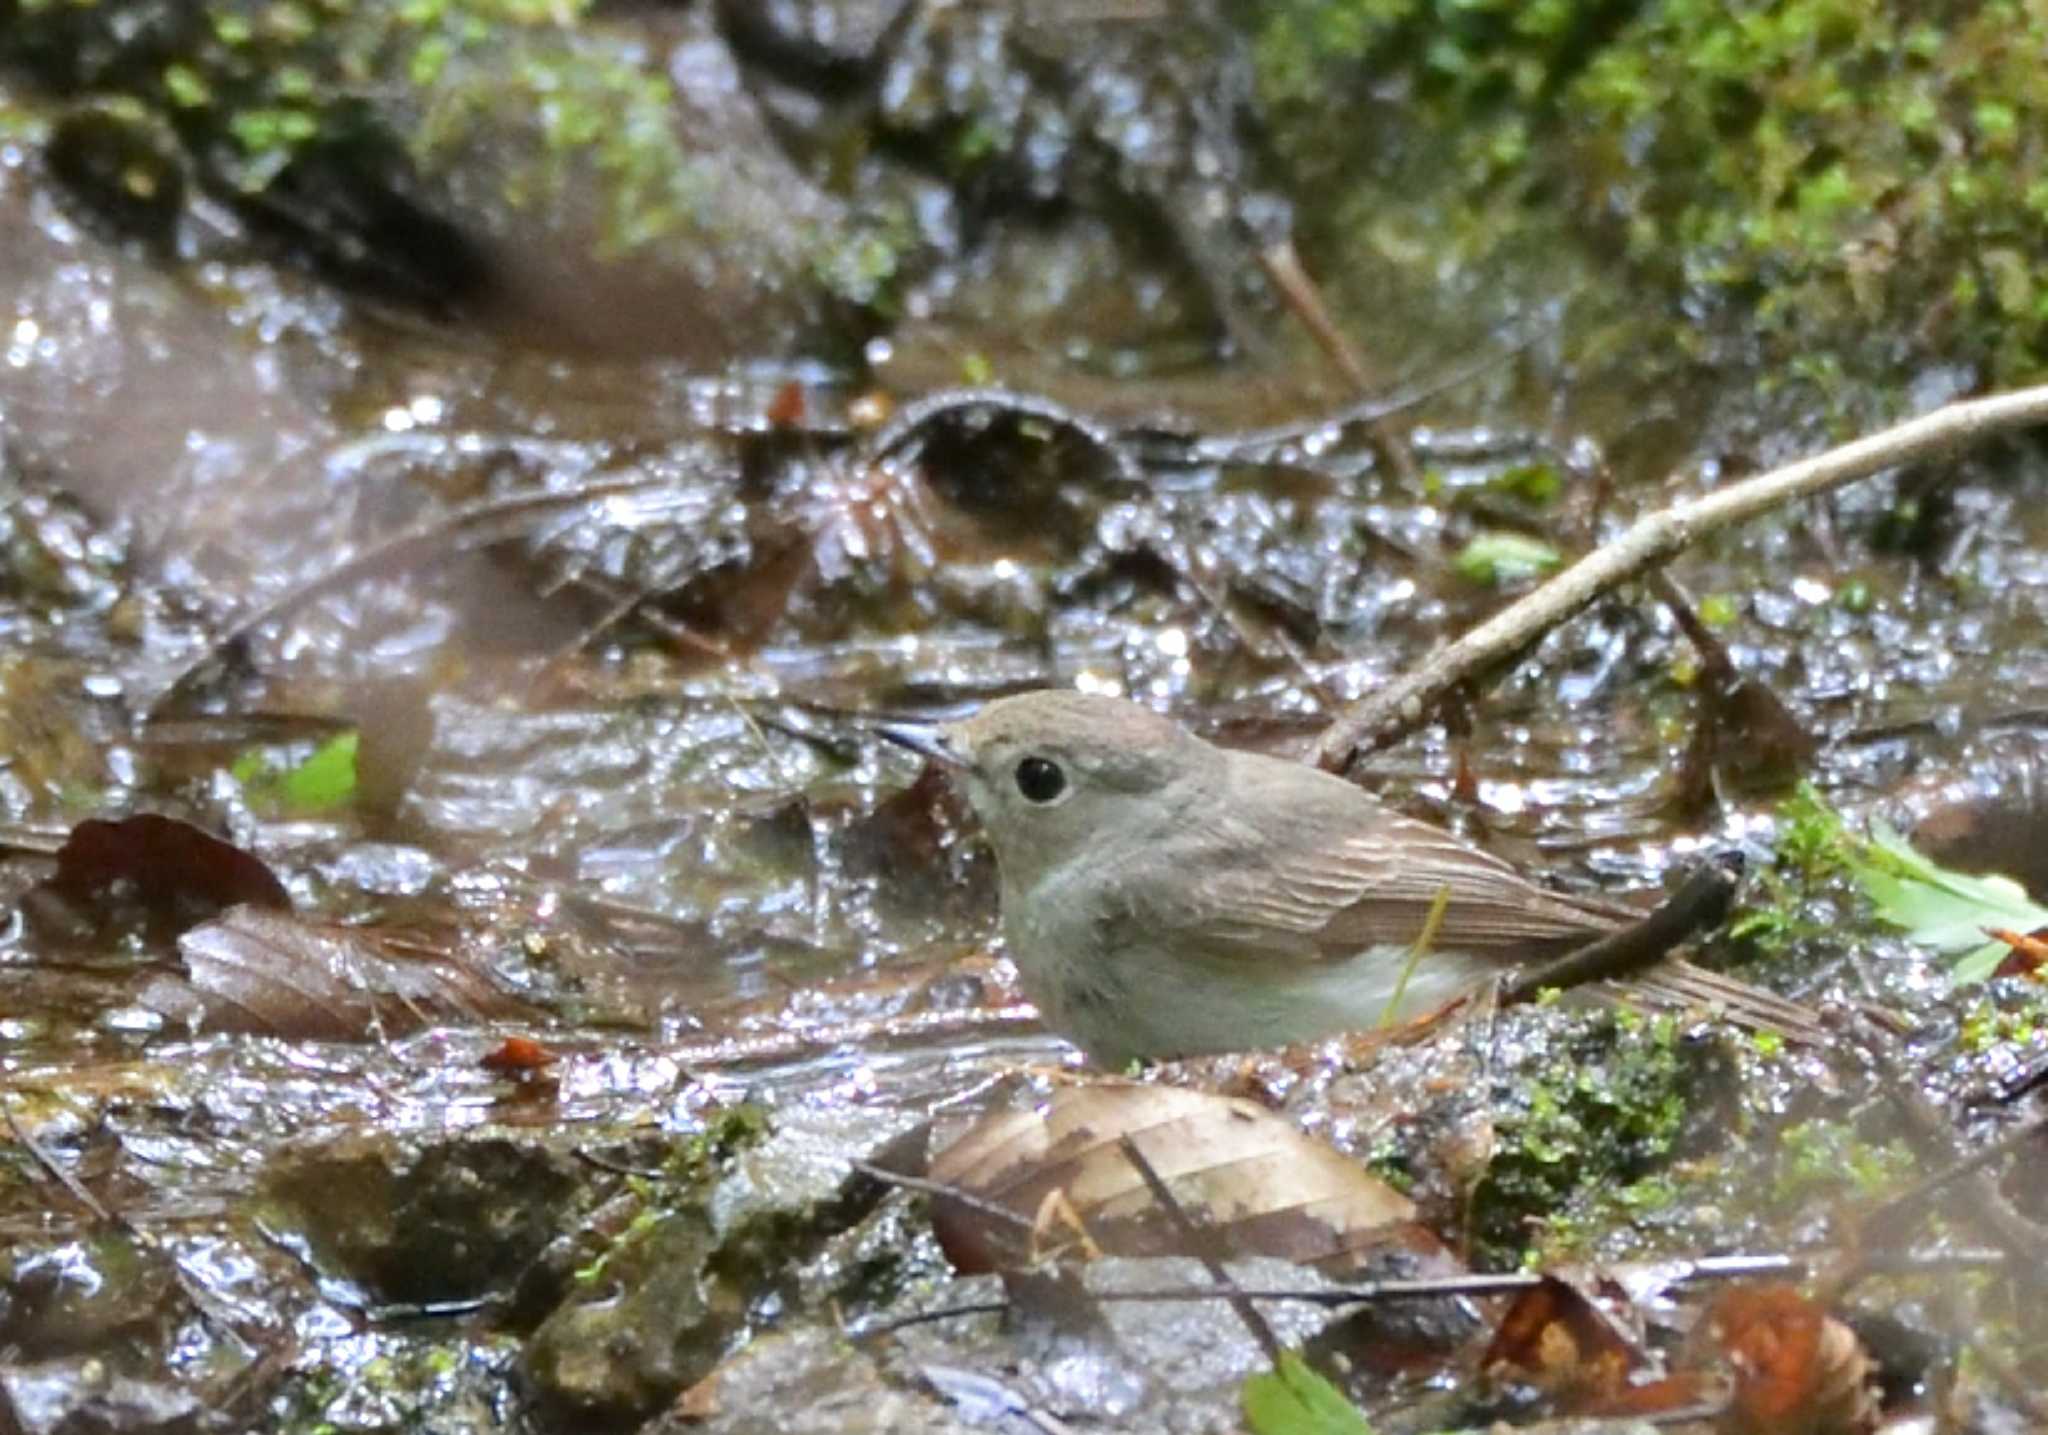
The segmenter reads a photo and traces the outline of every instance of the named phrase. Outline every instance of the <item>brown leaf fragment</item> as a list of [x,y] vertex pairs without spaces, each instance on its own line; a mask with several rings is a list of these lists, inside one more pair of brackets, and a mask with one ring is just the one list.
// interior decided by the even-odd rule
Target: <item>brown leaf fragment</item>
[[1995,940],[2005,943],[2012,949],[1992,973],[1993,977],[2033,976],[2048,962],[2048,940],[2038,933],[2028,934],[2002,928],[1985,928],[1986,934]]
[[171,920],[180,930],[237,904],[288,911],[292,903],[283,884],[264,862],[250,853],[187,822],[159,814],[144,813],[117,820],[89,819],[76,824],[57,854],[57,872],[50,885],[65,896],[91,902],[122,889],[133,893],[155,918]]
[[505,1075],[521,1076],[545,1069],[557,1060],[556,1054],[535,1039],[521,1036],[509,1036],[496,1048],[479,1059],[479,1065],[488,1070]]
[[1615,1399],[1626,1391],[1630,1375],[1646,1363],[1640,1346],[1587,1286],[1547,1273],[1540,1283],[1517,1296],[1503,1316],[1481,1363],[1484,1371],[1525,1381],[1557,1396],[1575,1413]]
[[772,427],[785,429],[798,427],[806,421],[808,402],[806,387],[798,380],[789,380],[779,387],[764,410],[764,418]]
[[1718,1425],[1724,1435],[1865,1435],[1876,1427],[1878,1412],[1872,1364],[1853,1331],[1791,1285],[1766,1285],[1726,1291],[1712,1307],[1705,1327],[1735,1375],[1734,1393]]
[[676,1421],[686,1423],[702,1423],[715,1418],[720,1410],[718,1386],[722,1367],[715,1369],[682,1391],[670,1407],[671,1415]]
[[453,950],[424,956],[369,929],[323,924],[243,905],[185,933],[178,944],[192,986],[203,1004],[203,1025],[212,1030],[261,1032],[295,1039],[360,1040],[373,1035],[393,1036],[435,1023],[534,1018],[536,1011]]
[[[1130,1136],[1192,1220],[1214,1229],[1223,1255],[1274,1255],[1333,1271],[1347,1270],[1393,1243],[1435,1253],[1435,1241],[1414,1222],[1414,1205],[1350,1159],[1253,1103],[1191,1090],[1116,1081],[1062,1088],[1044,1109],[998,1112],[984,1119],[931,1162],[928,1179],[961,1192],[961,1200],[938,1199],[933,1216],[941,1244],[959,1269],[972,1272],[1023,1264],[1048,1232],[1085,1232],[1087,1240],[1063,1242],[1063,1250],[1135,1255],[1181,1252],[1177,1227],[1157,1206],[1143,1178],[1119,1149],[1120,1138]],[[1020,1218],[1013,1223],[994,1217],[997,1206]]]

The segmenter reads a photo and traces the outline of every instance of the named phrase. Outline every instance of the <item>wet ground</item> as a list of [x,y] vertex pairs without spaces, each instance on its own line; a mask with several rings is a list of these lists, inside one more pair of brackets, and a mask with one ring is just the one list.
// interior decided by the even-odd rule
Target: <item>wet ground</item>
[[[951,238],[888,316],[848,321],[726,246],[688,311],[663,268],[570,263],[560,222],[518,236],[515,296],[451,317],[373,291],[197,194],[167,244],[139,240],[53,178],[48,144],[69,103],[20,72],[0,79],[0,712],[7,921],[0,946],[0,1427],[24,1430],[1010,1429],[1045,1411],[1080,1429],[1228,1429],[1266,1350],[1224,1302],[1099,1304],[1034,1277],[957,1272],[914,1177],[977,1112],[1046,1103],[1080,1068],[1033,1020],[1000,953],[992,864],[960,799],[871,728],[1050,683],[1133,695],[1228,743],[1301,752],[1327,719],[1640,511],[1819,444],[1744,403],[1749,377],[1644,398],[1584,381],[1547,271],[1444,278],[1441,333],[1353,303],[1336,314],[1399,401],[1358,408],[1352,380],[1259,279],[1257,244],[1127,243],[1118,224],[1186,198],[1172,166],[1067,164],[1057,205]],[[1878,928],[1839,886],[1802,887],[1771,855],[1796,778],[1854,818],[1926,819],[1959,863],[2034,871],[2048,677],[2048,465],[2021,440],[1780,513],[1690,552],[1670,570],[1764,709],[1730,700],[1666,606],[1629,588],[1558,630],[1454,712],[1374,757],[1365,785],[1579,891],[1665,888],[1707,852],[1742,846],[1766,876],[1745,898],[1764,939],[1715,938],[1703,956],[1821,1009],[1881,1003],[1899,1067],[1698,1023],[1544,1007],[1270,1061],[1197,1063],[1159,1079],[1256,1098],[1396,1182],[1441,1250],[1375,1252],[1370,1273],[1795,1249],[1845,1237],[1858,1208],[1940,1165],[1887,1103],[1888,1082],[1923,1091],[1966,1145],[1993,1138],[2024,1108],[1996,1098],[2048,1041],[2028,982],[1956,991],[1938,961]],[[1354,1398],[1392,1428],[1439,1428],[1513,1413],[1473,1370],[1491,1309],[1445,1298],[1374,1319],[1273,1302],[1275,1335],[1336,1353]],[[1945,1380],[1944,1341],[2040,1356],[2008,1323],[2021,1292],[1922,1276],[1862,1288],[1850,1313],[1904,1332],[1878,1360],[1910,1406]],[[1114,1255],[1087,1268],[1089,1294],[1201,1283],[1186,1257]],[[233,844],[123,829],[110,856],[56,858],[81,821],[163,813]],[[699,25],[648,19],[677,76],[718,69]],[[1230,1268],[1245,1285],[1311,1287],[1331,1274],[1250,1256]],[[1899,413],[1949,396],[1959,377],[1936,362],[1900,379]],[[1954,1402],[2003,1429],[2016,1383],[1982,1380]],[[1955,1216],[1919,1234],[1970,1247],[1983,1237]],[[1098,131],[1112,98],[1064,97]],[[1472,335],[1474,303],[1522,320]],[[973,1314],[884,1330],[942,1306]]]

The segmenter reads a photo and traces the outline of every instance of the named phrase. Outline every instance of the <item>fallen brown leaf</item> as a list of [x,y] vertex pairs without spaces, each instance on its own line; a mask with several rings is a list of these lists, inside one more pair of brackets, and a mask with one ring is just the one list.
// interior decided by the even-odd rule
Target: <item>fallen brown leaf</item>
[[[1274,1255],[1333,1271],[1351,1269],[1368,1254],[1396,1244],[1433,1253],[1441,1248],[1414,1220],[1414,1204],[1348,1158],[1251,1102],[1189,1090],[1117,1081],[1063,1088],[1044,1109],[996,1112],[934,1158],[927,1177],[960,1193],[960,1200],[938,1199],[933,1218],[943,1248],[962,1271],[982,1271],[1029,1261],[1049,1237],[1065,1236],[1068,1249],[1089,1245],[1109,1254],[1138,1255],[1181,1251],[1178,1227],[1158,1209],[1145,1181],[1118,1147],[1129,1136],[1193,1222],[1212,1228],[1223,1255]],[[1061,1213],[1056,1221],[1041,1220],[1047,1210]]]
[[[452,950],[425,956],[381,937],[374,930],[315,923],[287,914],[241,905],[185,933],[178,941],[190,986],[185,998],[197,997],[204,1026],[212,1030],[253,1031],[294,1038],[348,1041],[375,1035],[395,1035],[435,1023],[536,1017],[535,1009]],[[184,1015],[175,993],[156,986],[144,999],[170,1015]]]

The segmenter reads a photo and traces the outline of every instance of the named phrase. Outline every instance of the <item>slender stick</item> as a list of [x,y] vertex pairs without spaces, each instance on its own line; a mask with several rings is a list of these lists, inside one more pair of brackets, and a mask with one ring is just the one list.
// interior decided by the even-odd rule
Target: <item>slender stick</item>
[[1500,664],[1605,593],[1675,555],[1703,537],[1780,506],[1892,468],[1953,452],[1990,436],[2048,422],[2048,386],[2040,386],[1952,404],[1873,435],[1677,504],[1641,519],[1621,535],[1440,650],[1410,674],[1352,705],[1334,719],[1318,741],[1314,760],[1331,771],[1347,771],[1364,751],[1382,746],[1423,721],[1453,688]]

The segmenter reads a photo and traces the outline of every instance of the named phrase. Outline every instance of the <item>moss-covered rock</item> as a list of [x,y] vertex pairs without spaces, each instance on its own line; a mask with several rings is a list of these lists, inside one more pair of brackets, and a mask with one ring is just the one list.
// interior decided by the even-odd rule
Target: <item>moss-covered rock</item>
[[1638,1205],[1657,1202],[1668,1194],[1650,1181],[1676,1157],[1706,1143],[1698,1138],[1725,1128],[1737,1090],[1735,1065],[1718,1039],[1688,1037],[1673,1018],[1618,1011],[1576,1015],[1552,1012],[1556,1024],[1530,1033],[1544,1044],[1495,1087],[1495,1150],[1470,1204],[1473,1232],[1490,1259],[1514,1263],[1542,1225],[1591,1224],[1603,1229],[1626,1223]]
[[[163,135],[174,136],[200,185],[329,275],[430,311],[476,313],[506,306],[555,340],[587,338],[593,309],[636,318],[639,343],[720,356],[738,344],[806,334],[884,299],[894,263],[874,253],[880,230],[854,221],[795,172],[732,80],[709,106],[678,90],[664,49],[592,16],[586,0],[203,0],[0,0],[0,54],[53,91],[90,102],[84,118],[59,130],[74,186],[103,218],[157,235],[171,203],[165,163],[145,173],[117,156]],[[676,46],[716,45],[703,16],[691,14]],[[592,302],[595,276],[620,290],[616,305]],[[556,293],[567,274],[585,276],[574,306]],[[110,139],[110,116],[126,127]]]
[[588,1259],[525,1346],[520,1369],[535,1400],[561,1424],[615,1427],[642,1418],[710,1371],[746,1338],[815,1301],[884,1299],[895,1290],[885,1257],[844,1236],[867,1217],[884,1190],[873,1182],[850,1181],[849,1159],[902,1132],[909,1122],[900,1115],[840,1112],[826,1122],[787,1112],[771,1132],[752,1107],[734,1107],[667,1162],[672,1180],[635,1179],[629,1193],[633,1207],[606,1242],[585,1242]]
[[1911,7],[1814,0],[1729,6],[1682,0],[1622,8],[1585,0],[1291,0],[1246,14],[1258,33],[1261,88],[1301,190],[1339,196],[1319,211],[1316,244],[1343,285],[1398,290],[1406,273],[1429,291],[1469,288],[1492,266],[1553,292],[1584,285],[1578,332],[1567,344],[1592,360],[1663,354],[1652,381],[1666,384],[1685,362],[1735,367],[1767,389],[1798,379],[1827,397],[1839,423],[1870,400],[1843,379],[1898,376],[1901,368],[1951,363],[1994,383],[2026,380],[2048,359],[2048,292],[2039,281],[2037,235],[2048,201],[2040,171],[2048,86],[2038,63],[2048,24],[2031,6],[1987,0],[1936,20]]

